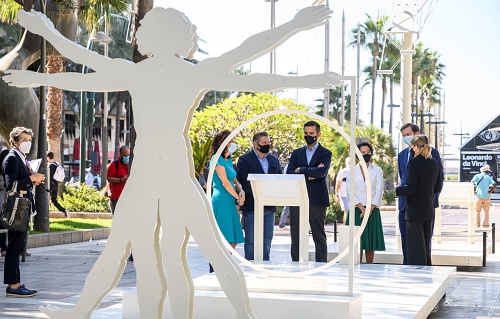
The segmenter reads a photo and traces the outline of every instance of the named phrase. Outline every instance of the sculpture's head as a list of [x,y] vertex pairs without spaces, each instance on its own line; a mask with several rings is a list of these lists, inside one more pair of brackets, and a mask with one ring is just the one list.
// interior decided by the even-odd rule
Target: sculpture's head
[[136,34],[138,48],[141,53],[147,55],[158,55],[165,56],[174,55],[178,57],[182,56],[191,59],[198,49],[196,28],[183,13],[171,8],[162,8],[156,7],[147,13],[141,23]]

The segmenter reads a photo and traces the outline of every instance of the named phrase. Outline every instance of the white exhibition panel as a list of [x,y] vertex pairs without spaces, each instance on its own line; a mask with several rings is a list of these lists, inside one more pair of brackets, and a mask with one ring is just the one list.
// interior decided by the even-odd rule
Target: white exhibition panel
[[[47,17],[38,12],[18,10],[18,22],[27,30],[46,38],[63,57],[92,68],[95,72],[87,74],[73,73],[45,74],[22,70],[8,70],[2,79],[10,85],[20,87],[52,86],[71,91],[111,92],[128,90],[134,102],[134,118],[137,137],[134,153],[134,168],[118,203],[107,245],[88,275],[79,301],[73,308],[41,307],[42,311],[51,318],[89,318],[104,297],[119,281],[132,247],[134,251],[140,318],[162,318],[163,304],[168,290],[174,318],[192,318],[194,297],[193,282],[187,265],[186,246],[190,234],[196,240],[206,258],[213,264],[220,284],[239,318],[256,318],[249,299],[243,272],[225,247],[206,196],[195,178],[193,154],[188,134],[193,114],[207,90],[232,91],[273,91],[289,88],[325,88],[340,84],[341,76],[332,72],[301,76],[282,76],[269,74],[235,75],[231,71],[272,51],[295,33],[325,24],[330,18],[331,10],[322,5],[302,8],[292,20],[280,26],[251,36],[238,47],[217,57],[203,60],[196,64],[187,63],[182,57],[191,58],[198,47],[195,27],[184,14],[172,8],[154,8],[146,14],[136,35],[139,51],[149,57],[139,63],[105,57],[90,51],[61,35]],[[168,137],[168,148],[158,143],[157,134]],[[172,30],[160,37],[158,30]],[[158,170],[157,167],[176,167],[169,170]],[[168,287],[164,270],[168,273]]]
[[299,231],[299,261],[302,262],[308,261],[309,215],[309,199],[305,179],[305,175],[300,174],[249,174],[247,179],[250,181],[255,202],[254,207],[254,257],[255,261],[263,261],[263,239],[264,217],[264,206],[286,206],[298,206],[300,214]]
[[475,200],[474,189],[474,183],[470,182],[444,182],[442,190],[439,196],[439,202],[440,206],[435,210],[436,215],[435,218],[434,234],[437,235],[434,237],[438,244],[442,241],[441,232],[441,206],[446,205],[466,206],[468,210],[468,219],[467,223],[468,229],[468,244],[474,244],[475,242],[473,237],[474,233],[475,215],[475,211],[474,204]]

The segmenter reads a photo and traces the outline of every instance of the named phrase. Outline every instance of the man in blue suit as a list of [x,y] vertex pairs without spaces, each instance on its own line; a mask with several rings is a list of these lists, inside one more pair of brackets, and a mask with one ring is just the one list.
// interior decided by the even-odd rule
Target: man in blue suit
[[[414,135],[419,135],[420,133],[418,125],[407,123],[400,128],[404,143],[409,147],[402,150],[398,155],[398,172],[400,181],[399,185],[404,187],[407,183],[408,171],[408,160],[414,156],[414,152],[410,150],[410,143]],[[406,196],[399,196],[399,202],[398,206],[399,214],[398,218],[401,237],[403,256],[403,264],[407,265],[406,236],[406,222],[405,218],[406,204]],[[441,182],[444,180],[444,173],[442,163],[439,152],[433,147],[431,152],[432,158],[436,159],[438,163]],[[434,208],[439,207],[439,195],[438,193],[434,195]]]
[[[315,258],[317,262],[327,262],[327,244],[326,235],[324,227],[326,215],[326,209],[330,204],[326,180],[331,163],[332,153],[318,142],[321,135],[320,126],[316,121],[309,121],[304,124],[304,137],[307,145],[293,151],[290,158],[286,173],[289,174],[301,174],[305,175],[309,201],[309,222],[315,246]],[[290,207],[291,256],[293,261],[299,261],[299,207]]]
[[[237,178],[245,193],[245,200],[244,204],[241,208],[243,214],[244,222],[245,241],[244,245],[245,257],[248,260],[254,260],[254,199],[252,189],[250,183],[247,179],[249,174],[282,174],[281,166],[278,159],[269,153],[270,149],[270,138],[268,132],[259,132],[252,137],[253,147],[249,152],[243,155],[238,159],[237,168]],[[273,236],[276,206],[266,206],[264,209],[264,238],[263,259],[268,261],[270,255],[271,243]]]

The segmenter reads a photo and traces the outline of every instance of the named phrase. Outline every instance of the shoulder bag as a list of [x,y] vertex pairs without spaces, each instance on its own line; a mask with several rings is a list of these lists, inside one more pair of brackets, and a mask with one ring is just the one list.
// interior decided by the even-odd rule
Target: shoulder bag
[[28,197],[26,192],[17,190],[17,185],[17,181],[15,181],[12,190],[9,192],[7,192],[6,198],[1,210],[0,215],[0,225],[8,229],[13,230],[19,232],[26,232],[29,228],[29,222],[31,203]]

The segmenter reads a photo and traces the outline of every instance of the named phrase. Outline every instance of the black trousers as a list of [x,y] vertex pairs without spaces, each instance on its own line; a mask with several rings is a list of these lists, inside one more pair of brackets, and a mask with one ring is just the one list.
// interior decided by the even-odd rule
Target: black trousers
[[57,199],[58,189],[58,184],[57,182],[53,182],[53,185],[51,191],[51,200],[55,207],[61,212],[65,213],[66,211],[66,209],[59,204]]
[[406,220],[406,240],[407,262],[408,265],[417,265],[430,266],[432,265],[431,258],[431,245],[433,226],[433,220],[428,220],[422,221]]
[[110,206],[113,217],[114,215],[114,213],[118,200],[110,200]]
[[19,263],[20,263],[20,255],[24,247],[26,239],[27,232],[18,232],[10,230],[8,232],[8,247],[5,258],[4,273],[4,284],[14,284],[21,283]]
[[[327,262],[327,243],[325,229],[326,207],[309,206],[309,223],[315,245],[315,256],[316,262]],[[299,261],[299,226],[300,218],[299,207],[294,207],[290,207],[290,223],[291,245],[291,253],[292,261]]]

